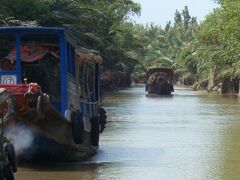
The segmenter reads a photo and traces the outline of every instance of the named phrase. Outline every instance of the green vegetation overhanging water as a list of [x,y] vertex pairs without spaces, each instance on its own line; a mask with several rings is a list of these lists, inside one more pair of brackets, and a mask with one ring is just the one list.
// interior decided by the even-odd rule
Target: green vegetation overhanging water
[[[123,1],[115,0],[111,1],[105,0],[90,1],[86,0],[20,0],[0,0],[0,26],[26,25],[49,26],[63,26],[75,36],[78,45],[88,48],[98,50],[103,58],[103,72],[102,81],[107,87],[129,86],[131,78],[141,83],[144,79],[144,71],[151,66],[170,66],[174,68],[176,81],[190,85],[194,84],[195,88],[206,88],[210,90],[216,89],[226,94],[239,94],[239,86],[240,64],[239,60],[240,48],[240,20],[240,0],[215,0],[220,6],[209,14],[203,22],[199,23],[196,18],[191,16],[187,7],[176,11],[174,21],[167,23],[165,27],[152,24],[145,26],[129,22],[131,14],[141,14],[140,5],[130,0]],[[219,96],[205,95],[185,89],[177,89],[173,97],[149,98],[145,97],[143,88],[134,88],[115,92],[106,95],[105,102],[109,117],[109,124],[101,140],[101,148],[98,154],[87,162],[78,164],[37,167],[22,167],[17,174],[17,179],[89,179],[217,179],[240,179],[240,160],[239,156],[240,146],[239,99]],[[0,36],[0,56],[4,58],[5,39]]]
[[[219,89],[222,93],[230,94],[235,94],[239,93],[239,85],[240,65],[239,60],[240,48],[240,30],[239,26],[240,10],[240,1],[236,0],[232,1],[228,0],[213,0],[218,3],[218,7],[208,14],[203,22],[198,22],[197,18],[192,16],[189,12],[188,7],[181,7],[175,13],[174,20],[167,23],[165,27],[161,27],[156,24],[149,24],[145,26],[131,21],[131,15],[141,15],[141,5],[131,0],[112,0],[110,4],[108,0],[98,0],[94,1],[80,0],[37,0],[33,1],[25,0],[0,0],[0,26],[11,26],[15,25],[20,26],[32,25],[43,26],[60,26],[65,28],[75,36],[77,45],[87,48],[98,50],[103,58],[103,73],[102,80],[108,88],[123,87],[130,86],[130,79],[132,78],[138,81],[143,81],[145,70],[151,66],[172,66],[175,72],[176,80],[183,84],[194,84],[195,88]],[[0,44],[5,40],[0,38]],[[4,45],[0,53],[4,52]]]
[[240,175],[240,110],[240,100],[237,98],[225,97],[221,97],[201,92],[196,92],[189,89],[181,88],[177,88],[172,96],[163,96],[151,98],[145,96],[143,87],[118,90],[105,94],[104,104],[108,113],[108,124],[104,133],[101,137],[99,152],[92,158],[82,163],[69,164],[41,165],[43,166],[31,165],[28,167],[21,167],[16,176],[18,180],[56,180],[70,179],[72,180],[87,179],[101,180],[120,179],[124,180],[129,179],[173,179],[186,180],[199,179],[224,180],[239,179]]

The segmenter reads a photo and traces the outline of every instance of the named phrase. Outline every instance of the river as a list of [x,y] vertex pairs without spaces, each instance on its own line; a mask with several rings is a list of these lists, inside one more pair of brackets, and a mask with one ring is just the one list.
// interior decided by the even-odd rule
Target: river
[[212,95],[201,92],[197,92],[184,88],[176,88],[173,96],[153,97],[146,97],[144,91],[144,87],[137,87],[106,93],[103,102],[108,115],[108,123],[106,128],[100,139],[100,148],[98,152],[95,156],[84,162],[71,164],[61,164],[42,166],[32,165],[29,167],[20,167],[16,175],[17,180],[82,180],[156,180],[218,180],[240,180],[240,102],[238,98],[224,97],[217,95]]

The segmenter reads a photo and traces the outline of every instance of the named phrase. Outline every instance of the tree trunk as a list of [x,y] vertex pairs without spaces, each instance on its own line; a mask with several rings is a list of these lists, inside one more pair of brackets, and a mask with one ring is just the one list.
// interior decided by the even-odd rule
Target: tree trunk
[[222,89],[222,94],[227,94],[234,95],[239,94],[239,79],[237,78],[232,79],[230,78],[226,78],[223,80]]
[[208,83],[207,89],[208,91],[211,90],[211,89],[214,85],[214,71],[212,67],[209,72],[209,76],[208,80],[209,78]]
[[[238,89],[240,89],[240,83],[238,83]],[[240,96],[240,91],[238,91],[238,96]]]
[[232,93],[232,84],[230,78],[224,78],[222,85],[222,92],[220,93],[224,94],[228,94]]
[[233,80],[233,84],[234,94],[235,95],[239,94],[239,79],[238,78],[234,78]]

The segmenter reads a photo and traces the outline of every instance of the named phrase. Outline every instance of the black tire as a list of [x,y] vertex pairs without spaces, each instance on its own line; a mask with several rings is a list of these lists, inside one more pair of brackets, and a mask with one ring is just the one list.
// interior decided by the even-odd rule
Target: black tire
[[74,141],[76,144],[80,144],[83,143],[84,128],[83,119],[81,114],[79,110],[75,111],[74,110],[71,114],[71,118],[72,132],[72,133]]
[[7,109],[5,114],[1,114],[2,117],[3,115],[3,119],[4,123],[14,118],[17,112],[17,107],[15,97],[13,95],[6,91],[6,89],[2,88],[0,88],[1,89],[0,96],[0,100],[2,103],[0,108],[2,109],[0,110],[3,110],[3,106],[5,102],[7,105]]
[[5,177],[4,179],[7,180],[15,180],[13,172],[9,164],[5,166],[3,170],[3,173]]
[[107,123],[106,118],[107,120],[107,117],[105,109],[102,107],[99,108],[100,120],[100,133],[102,133],[104,131],[106,123]]
[[173,84],[170,84],[171,88],[171,92],[174,92],[174,89]]
[[99,117],[93,117],[91,120],[91,142],[93,146],[98,146],[99,142],[99,132],[100,134],[99,130],[100,132],[99,125]]
[[13,144],[9,143],[8,143],[6,147],[6,149],[8,153],[7,152],[8,156],[9,164],[10,165],[12,170],[14,173],[17,172],[16,154],[15,151]]
[[43,119],[45,117],[44,106],[44,97],[45,96],[41,95],[38,97],[37,106],[37,112],[38,118]]

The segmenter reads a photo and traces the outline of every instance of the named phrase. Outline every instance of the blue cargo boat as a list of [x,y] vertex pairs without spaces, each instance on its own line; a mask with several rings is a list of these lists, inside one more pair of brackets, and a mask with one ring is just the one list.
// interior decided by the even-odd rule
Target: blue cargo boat
[[90,50],[79,47],[75,38],[63,28],[55,27],[0,27],[0,114],[6,127],[5,133],[14,138],[18,138],[23,132],[18,131],[30,131],[32,139],[28,146],[18,150],[18,156],[21,160],[34,161],[76,161],[84,159],[94,154],[98,150],[99,135],[104,129],[106,121],[106,113],[100,105],[100,99],[99,76],[102,59],[97,51]]

